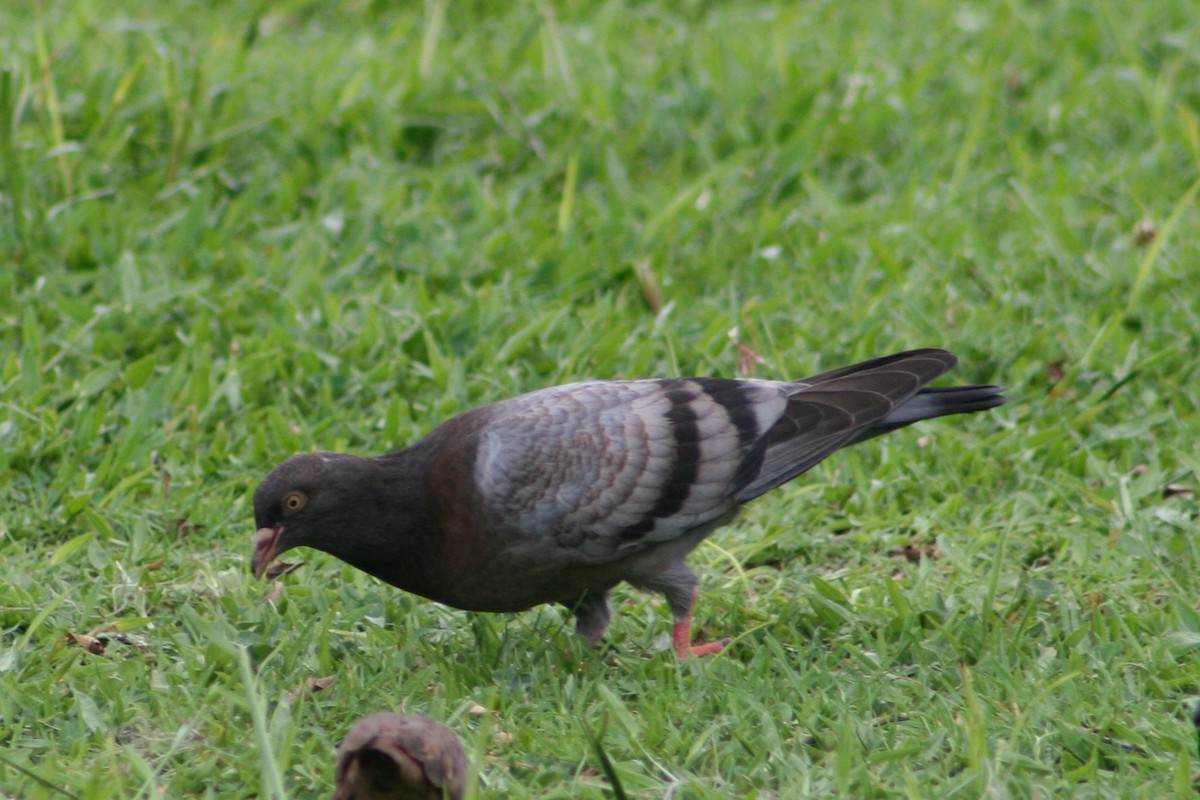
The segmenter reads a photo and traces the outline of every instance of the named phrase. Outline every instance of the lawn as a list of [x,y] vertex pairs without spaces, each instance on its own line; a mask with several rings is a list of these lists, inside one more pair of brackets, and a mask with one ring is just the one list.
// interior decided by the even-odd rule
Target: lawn
[[[295,0],[155,3],[65,1],[0,5],[0,796],[7,798],[329,798],[335,746],[356,717],[385,709],[424,714],[454,727],[469,751],[473,798],[1189,797],[1198,763],[1190,710],[1200,693],[1200,506],[1200,15],[1193,0],[1162,0],[1136,8],[1114,0],[492,3]],[[853,361],[925,345],[951,348],[961,360],[952,382],[1003,383],[1011,401],[996,411],[928,422],[843,452],[755,503],[692,556],[703,583],[696,622],[707,637],[734,636],[726,654],[678,663],[670,652],[670,614],[660,598],[622,587],[604,645],[588,650],[558,607],[496,616],[455,611],[398,591],[313,550],[288,554],[304,565],[269,582],[251,577],[252,490],[272,466],[310,448],[376,454],[400,448],[459,411],[536,388],[579,379],[704,375],[796,378]]]

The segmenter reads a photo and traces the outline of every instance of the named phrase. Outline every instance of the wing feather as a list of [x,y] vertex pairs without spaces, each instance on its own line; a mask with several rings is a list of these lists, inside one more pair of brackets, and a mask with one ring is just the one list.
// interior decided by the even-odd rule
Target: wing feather
[[700,379],[578,383],[533,393],[496,405],[480,442],[475,471],[476,482],[494,517],[511,535],[550,538],[565,547],[580,548],[597,557],[668,540],[728,515],[737,505],[734,493],[744,459],[785,410],[789,385],[781,382]]
[[576,383],[535,392],[489,407],[487,424],[480,436],[474,469],[477,487],[498,533],[532,546],[576,549],[585,562],[611,559],[728,519],[737,506],[798,476],[840,448],[925,418],[989,408],[1004,401],[996,387],[974,386],[928,390],[925,385],[954,366],[955,356],[942,350],[916,350],[833,370],[801,381],[787,382],[710,378]]

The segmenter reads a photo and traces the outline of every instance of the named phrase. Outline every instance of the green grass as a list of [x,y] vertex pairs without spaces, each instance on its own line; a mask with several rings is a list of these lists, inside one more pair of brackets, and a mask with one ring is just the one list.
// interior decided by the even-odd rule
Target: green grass
[[[476,767],[475,797],[611,797],[590,730],[631,798],[1188,796],[1197,744],[1188,716],[1200,689],[1200,554],[1195,497],[1167,485],[1198,486],[1200,425],[1200,23],[1193,0],[1161,0],[1136,11],[1115,0],[847,3],[341,3],[299,0],[148,4],[118,0],[0,5],[0,795],[20,798],[329,797],[334,747],[355,717],[387,708],[427,714],[457,729]],[[315,552],[277,588],[249,576],[252,487],[278,461],[309,448],[378,453],[401,447],[456,412],[526,390],[581,378],[738,374],[738,342],[764,357],[753,375],[790,377],[914,346],[948,346],[963,359],[954,380],[1007,384],[1013,402],[997,412],[924,424],[839,455],[753,506],[694,554],[703,582],[697,622],[712,636],[737,636],[727,655],[678,664],[668,652],[669,614],[659,599],[623,589],[603,648],[584,649],[558,608],[491,617],[450,610],[396,591]],[[69,632],[108,638],[103,656],[67,643]],[[909,563],[896,552],[935,544],[941,557]]]

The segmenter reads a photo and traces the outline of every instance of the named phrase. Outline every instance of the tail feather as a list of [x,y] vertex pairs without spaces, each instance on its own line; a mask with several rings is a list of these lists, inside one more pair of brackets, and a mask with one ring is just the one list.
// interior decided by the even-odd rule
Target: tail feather
[[954,368],[958,359],[949,351],[933,348],[926,348],[907,351],[877,358],[851,365],[838,368],[795,382],[797,386],[807,388],[826,386],[846,377],[888,371],[884,368],[899,368],[907,372],[915,373],[923,385]]
[[833,370],[792,384],[797,390],[789,399],[787,409],[746,462],[754,467],[734,496],[738,502],[746,502],[796,477],[839,449],[926,419],[993,408],[1006,401],[996,386],[967,386],[926,389],[926,384],[953,368],[957,358],[945,350],[930,349],[905,352]]
[[865,436],[854,439],[855,443],[904,427],[912,423],[943,416],[981,411],[1004,404],[1007,400],[1002,394],[1003,388],[992,385],[972,385],[952,387],[925,388],[897,407],[883,419],[864,432]]

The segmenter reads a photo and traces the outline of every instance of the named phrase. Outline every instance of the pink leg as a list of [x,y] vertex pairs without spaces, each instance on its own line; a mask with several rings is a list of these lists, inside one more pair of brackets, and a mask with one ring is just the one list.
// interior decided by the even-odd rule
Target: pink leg
[[675,622],[673,632],[673,644],[677,659],[684,660],[691,656],[701,656],[719,653],[732,641],[728,638],[717,641],[694,645],[691,644],[693,619],[693,613],[690,609],[684,618]]

